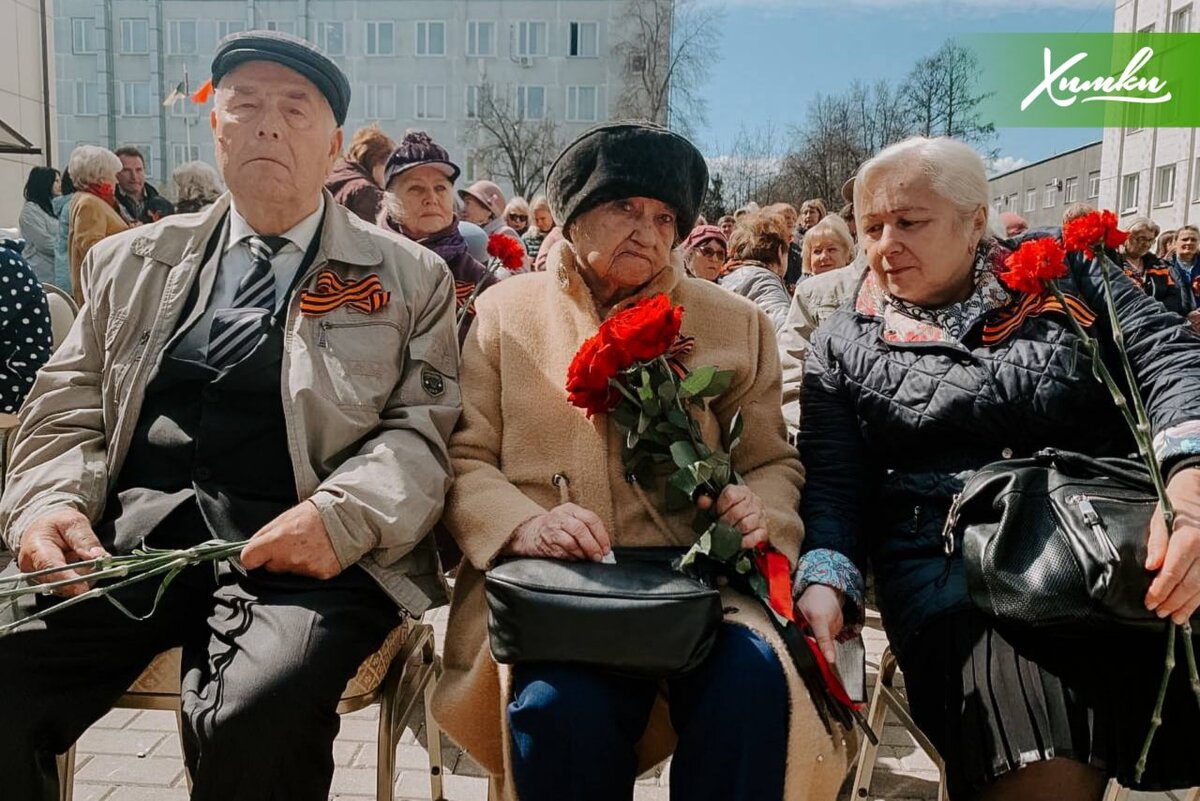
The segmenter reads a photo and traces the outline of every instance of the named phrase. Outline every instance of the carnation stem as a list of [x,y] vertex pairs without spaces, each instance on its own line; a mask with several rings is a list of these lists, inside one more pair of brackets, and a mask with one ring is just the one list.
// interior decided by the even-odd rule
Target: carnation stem
[[1146,767],[1150,750],[1156,733],[1162,722],[1162,712],[1169,681],[1175,665],[1175,651],[1176,625],[1171,622],[1168,627],[1166,656],[1164,670],[1155,706],[1151,719],[1151,726],[1135,766],[1134,777],[1136,782],[1140,783]]
[[1190,686],[1199,703],[1200,701],[1200,673],[1198,673],[1193,641],[1193,632],[1189,621],[1179,625],[1183,637],[1184,649],[1189,675]]

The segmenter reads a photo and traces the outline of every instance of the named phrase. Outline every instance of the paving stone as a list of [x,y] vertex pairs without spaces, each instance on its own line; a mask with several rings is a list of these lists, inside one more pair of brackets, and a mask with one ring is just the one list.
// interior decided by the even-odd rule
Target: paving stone
[[124,756],[135,756],[148,754],[167,736],[160,732],[144,730],[110,729],[93,728],[84,734],[77,743],[77,750],[97,754]]
[[90,784],[76,781],[74,785],[73,794],[74,801],[102,801],[113,789],[109,784]]
[[177,733],[178,727],[175,712],[160,710],[145,710],[140,712],[127,724],[125,728]]
[[[354,764],[356,755],[363,747],[361,743],[350,741],[343,741],[339,740],[334,743],[333,751],[335,767],[347,767]],[[374,752],[373,748],[367,750]]]
[[81,781],[97,783],[106,782],[115,785],[149,785],[170,786],[174,780],[182,775],[182,762],[171,759],[144,758],[140,759],[135,756],[121,756],[97,755],[77,771],[77,776]]
[[114,729],[122,728],[139,715],[139,710],[119,708],[121,709],[112,709],[93,725],[93,728]]
[[188,801],[189,795],[186,789],[143,788],[135,787],[118,787],[103,801]]
[[376,786],[376,771],[368,769],[342,768],[335,771],[331,789],[331,793],[352,794],[374,794]]

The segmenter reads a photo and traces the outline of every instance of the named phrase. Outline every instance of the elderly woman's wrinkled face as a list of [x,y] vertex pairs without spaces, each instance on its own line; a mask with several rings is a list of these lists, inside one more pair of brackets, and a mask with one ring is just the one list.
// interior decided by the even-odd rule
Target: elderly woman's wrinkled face
[[1157,231],[1150,228],[1142,227],[1130,232],[1124,246],[1124,251],[1127,256],[1134,258],[1139,258],[1147,254],[1157,238]]
[[812,274],[816,275],[846,266],[849,262],[849,252],[845,244],[839,237],[828,231],[821,231],[816,234],[806,234],[806,246],[810,247],[810,263]]
[[727,258],[726,247],[716,240],[707,240],[692,249],[688,254],[688,264],[693,274],[698,278],[715,282]]
[[986,211],[982,206],[966,221],[952,203],[933,190],[927,177],[916,168],[900,167],[876,176],[864,190],[863,202],[858,208],[861,247],[865,248],[868,264],[883,287],[893,296],[921,306],[936,307],[964,300],[974,286],[973,265],[976,248],[986,226]]
[[446,228],[452,222],[454,209],[452,183],[440,168],[430,165],[422,165],[410,169],[395,177],[387,190],[394,197],[393,216],[398,216],[404,231],[414,239],[422,239]]
[[538,229],[543,233],[547,233],[554,228],[554,221],[548,205],[538,205],[533,208],[534,221]]
[[582,214],[572,222],[569,233],[586,279],[600,302],[611,302],[629,294],[647,283],[667,266],[677,233],[675,209],[658,200],[642,197],[635,197],[606,202]]

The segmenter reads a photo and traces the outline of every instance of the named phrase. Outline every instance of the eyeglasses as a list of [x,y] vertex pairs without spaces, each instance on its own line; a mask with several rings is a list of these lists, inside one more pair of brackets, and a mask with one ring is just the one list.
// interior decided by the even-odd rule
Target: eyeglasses
[[1154,236],[1140,236],[1137,235],[1128,237],[1130,242],[1147,243],[1151,243],[1155,241],[1156,237]]
[[712,260],[716,260],[724,262],[726,258],[726,253],[723,251],[702,247],[698,248],[698,252],[706,258]]
[[523,214],[508,214],[509,219],[520,221],[528,221],[528,216]]

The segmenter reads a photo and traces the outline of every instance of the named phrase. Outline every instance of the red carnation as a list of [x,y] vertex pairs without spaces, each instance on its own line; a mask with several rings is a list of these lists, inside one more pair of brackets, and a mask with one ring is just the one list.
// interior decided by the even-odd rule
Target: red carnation
[[619,393],[609,382],[615,379],[622,368],[619,353],[601,332],[585,341],[569,365],[567,380],[568,399],[571,404],[586,410],[588,416],[608,413],[619,399]]
[[666,354],[678,338],[684,309],[680,306],[672,306],[667,296],[662,293],[641,301],[614,315],[601,326],[601,331],[621,354],[623,369],[637,362],[648,362]]
[[523,267],[526,254],[524,247],[520,242],[505,234],[493,234],[488,238],[487,251],[490,255],[499,259],[503,266],[511,271],[519,270]]
[[1092,212],[1067,222],[1063,229],[1063,243],[1067,251],[1081,252],[1089,259],[1094,258],[1094,249],[1101,247],[1115,249],[1124,243],[1129,234],[1119,229],[1116,215],[1111,211],[1105,210]]
[[1045,286],[1045,282],[1062,277],[1067,274],[1066,252],[1055,239],[1047,237],[1027,241],[1005,259],[1006,270],[998,275],[1004,284],[1015,291],[1031,294],[1041,294]]

